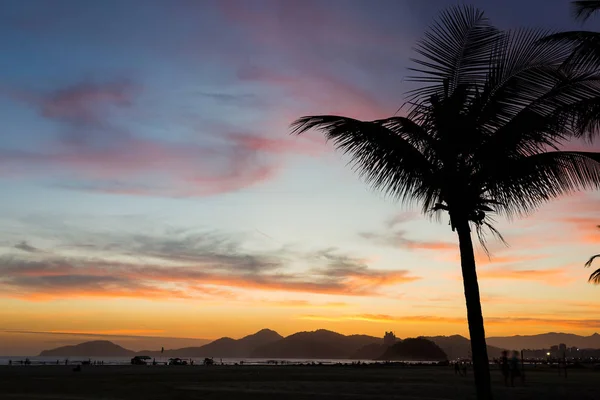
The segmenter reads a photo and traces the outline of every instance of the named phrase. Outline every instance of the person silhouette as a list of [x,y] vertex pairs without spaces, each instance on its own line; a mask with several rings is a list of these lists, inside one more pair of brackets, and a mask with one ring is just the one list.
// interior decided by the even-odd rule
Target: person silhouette
[[510,373],[510,368],[508,360],[508,351],[504,350],[501,357],[500,364],[501,371],[504,379],[505,386],[508,386],[508,382]]
[[514,386],[514,379],[521,376],[521,373],[519,369],[519,363],[518,352],[514,350],[511,358],[510,361],[510,370],[511,386]]

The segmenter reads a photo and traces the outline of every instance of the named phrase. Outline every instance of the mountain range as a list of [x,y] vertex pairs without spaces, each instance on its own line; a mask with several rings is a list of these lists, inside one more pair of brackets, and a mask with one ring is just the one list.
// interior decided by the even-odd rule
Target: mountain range
[[[383,338],[364,335],[344,335],[326,330],[320,330],[308,332],[300,332],[284,337],[269,329],[264,329],[256,333],[239,339],[224,337],[202,346],[176,349],[166,349],[162,352],[158,350],[148,350],[136,352],[122,347],[109,341],[94,341],[42,351],[39,356],[64,357],[131,357],[135,355],[147,355],[153,357],[186,357],[245,358],[358,359],[380,359],[390,347],[383,344]],[[503,349],[534,349],[547,348],[560,343],[583,348],[600,348],[600,335],[596,334],[587,337],[561,333],[549,333],[540,335],[487,338],[489,358],[498,357]],[[470,340],[459,335],[448,336],[420,337],[435,343],[450,359],[470,357]],[[407,358],[410,352],[406,347],[408,338],[400,345],[394,359]]]
[[491,337],[487,338],[487,344],[502,348],[513,349],[541,349],[546,348],[563,343],[570,347],[589,348],[600,349],[600,334],[596,333],[589,336],[583,336],[567,333],[561,333],[551,332],[537,335],[519,335],[507,337]]

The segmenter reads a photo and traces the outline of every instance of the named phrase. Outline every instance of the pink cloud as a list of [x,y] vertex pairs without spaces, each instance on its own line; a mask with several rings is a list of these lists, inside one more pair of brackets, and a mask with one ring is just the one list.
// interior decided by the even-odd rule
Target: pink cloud
[[478,271],[478,277],[481,279],[503,279],[519,281],[528,281],[539,282],[554,286],[561,286],[570,283],[579,278],[572,276],[572,271],[565,267],[561,268],[533,269],[520,269],[508,266],[510,267],[498,267],[482,269]]
[[[381,30],[380,24],[366,23],[364,18],[344,7],[329,8],[317,1],[264,1],[251,3],[233,0],[218,2],[219,9],[226,20],[238,29],[246,41],[254,45],[257,53],[265,53],[265,64],[253,63],[238,59],[232,61],[237,68],[237,76],[243,82],[254,82],[284,93],[288,101],[293,102],[297,111],[303,113],[342,114],[365,119],[378,118],[395,112],[400,104],[401,96],[394,98],[399,104],[388,104],[389,98],[381,98],[381,93],[391,93],[389,80],[385,91],[380,89],[381,81],[374,87],[373,79],[377,80],[381,73],[377,73],[382,66],[395,70],[394,66],[401,68],[394,57],[404,60],[398,53],[391,56],[386,46],[392,46],[397,49],[399,44],[406,45],[407,50],[412,43],[399,43],[405,39],[402,35],[392,36]],[[288,123],[300,116],[292,115]],[[285,109],[284,105],[276,105],[277,109]]]
[[375,95],[357,86],[347,82],[325,71],[306,72],[286,75],[271,69],[254,66],[243,66],[238,72],[239,78],[244,81],[260,83],[282,91],[286,94],[288,99],[304,102],[303,108],[308,112],[323,114],[342,114],[364,119],[376,119],[387,115],[395,111],[394,107],[385,107]]
[[113,107],[131,107],[141,88],[128,81],[123,80],[103,83],[89,82],[82,82],[47,93],[41,93],[19,90],[7,90],[9,96],[16,100],[27,103],[36,108],[42,116],[46,118],[59,120],[75,124],[84,124],[93,125],[101,123],[104,119],[107,112]]
[[283,157],[294,154],[315,155],[322,153],[325,148],[315,141],[287,136],[283,133],[276,138],[247,132],[227,132],[231,127],[221,126],[219,132],[202,133],[201,142],[188,143],[164,141],[136,136],[127,129],[113,126],[110,111],[117,108],[135,114],[135,99],[140,87],[125,81],[102,83],[83,82],[47,93],[23,92],[10,92],[11,96],[33,107],[45,118],[67,123],[69,127],[53,145],[47,147],[45,152],[25,151],[2,151],[3,176],[22,177],[30,175],[59,179],[61,187],[117,194],[165,196],[206,196],[239,190],[272,179],[283,165]]
[[321,143],[317,143],[311,140],[303,140],[303,137],[290,138],[282,135],[281,138],[274,138],[241,133],[234,133],[227,136],[234,142],[247,149],[277,154],[282,154],[286,153],[299,154],[315,155],[323,153],[324,147]]
[[211,147],[197,144],[179,144],[127,137],[115,145],[108,147],[97,147],[85,145],[75,145],[50,153],[40,153],[21,151],[4,151],[0,163],[8,171],[18,171],[18,178],[31,175],[52,178],[62,176],[61,186],[116,194],[186,196],[202,196],[234,191],[266,181],[274,177],[280,168],[281,161],[272,157],[258,157],[261,152],[277,156],[279,151],[293,151],[295,144],[293,140],[289,140],[289,148],[283,142],[274,147],[264,138],[246,135],[244,140]]
[[[600,231],[599,227],[600,223],[600,218],[580,217],[564,217],[561,221],[571,226],[575,229],[579,236],[582,242],[588,244],[600,244]],[[600,208],[600,202],[598,202],[596,206]]]

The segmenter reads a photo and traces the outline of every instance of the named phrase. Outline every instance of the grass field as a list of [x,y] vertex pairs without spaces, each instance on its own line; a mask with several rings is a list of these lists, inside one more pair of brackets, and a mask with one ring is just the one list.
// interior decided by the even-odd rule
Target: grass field
[[[456,376],[450,367],[320,366],[147,366],[87,366],[80,372],[73,372],[72,367],[60,366],[1,366],[0,371],[0,398],[4,400],[33,399],[96,400],[129,399],[172,400],[197,399],[275,399],[281,400],[316,399],[396,399],[409,400],[474,399],[472,373],[466,377]],[[498,370],[492,371],[495,399],[514,399],[573,400],[600,399],[600,370],[570,370],[568,378],[560,377],[555,369],[539,368],[527,372],[527,379],[524,386],[520,382],[517,387],[505,387]]]

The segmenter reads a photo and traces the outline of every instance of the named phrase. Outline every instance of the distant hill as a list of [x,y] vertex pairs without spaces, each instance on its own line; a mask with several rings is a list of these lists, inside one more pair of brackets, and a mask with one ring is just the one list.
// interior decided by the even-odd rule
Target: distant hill
[[[454,335],[450,336],[446,336],[424,337],[424,338],[432,341],[440,347],[447,355],[449,359],[469,358],[471,347],[470,340],[460,335]],[[496,358],[501,356],[502,349],[494,346],[490,346],[488,341],[488,358]]]
[[383,360],[412,361],[444,361],[448,359],[446,353],[436,344],[432,341],[424,338],[407,338],[389,347],[378,359]]
[[360,348],[350,355],[349,359],[360,360],[377,360],[387,349],[389,347],[383,344],[372,343],[364,346]]
[[263,358],[273,358],[336,359],[348,359],[360,349],[367,345],[374,344],[381,344],[383,339],[364,335],[353,335],[347,336],[334,332],[326,330],[318,330],[310,332],[300,332],[287,337],[272,343],[258,347],[251,355],[252,357]]
[[506,337],[491,337],[487,338],[487,343],[491,345],[512,350],[531,349],[540,349],[549,348],[554,345],[565,344],[569,347],[592,348],[596,349],[600,348],[600,336],[597,332],[590,336],[583,336],[566,333],[559,333],[552,332],[542,334],[521,336],[521,335]]
[[[299,332],[284,338],[276,332],[268,329],[264,329],[254,334],[238,339],[224,337],[202,346],[165,350],[163,354],[157,350],[150,350],[135,352],[105,340],[85,342],[77,345],[59,347],[54,349],[41,351],[40,356],[61,357],[129,357],[135,355],[141,355],[185,358],[189,357],[242,358],[258,358],[345,359],[377,359],[387,350],[382,338],[364,335],[344,335],[326,330],[320,330],[309,332]],[[569,347],[591,348],[600,349],[600,335],[582,336],[565,333],[548,333],[538,335],[503,337],[491,337],[487,339],[489,358],[500,357],[502,349],[514,350],[527,349],[541,349],[564,343]],[[448,336],[422,337],[434,342],[451,359],[468,357],[470,353],[470,341],[466,338],[458,335]]]
[[142,354],[153,356],[161,355],[171,357],[204,357],[227,358],[248,358],[256,348],[283,339],[283,337],[276,332],[268,329],[264,329],[256,333],[237,340],[228,337],[224,337],[200,347],[189,347],[171,350],[166,350],[162,353],[153,351],[138,352]]
[[122,357],[133,356],[136,352],[124,348],[109,341],[91,341],[75,345],[59,347],[54,349],[42,351],[39,356],[58,357]]

